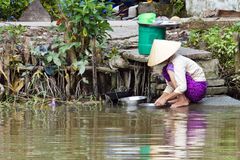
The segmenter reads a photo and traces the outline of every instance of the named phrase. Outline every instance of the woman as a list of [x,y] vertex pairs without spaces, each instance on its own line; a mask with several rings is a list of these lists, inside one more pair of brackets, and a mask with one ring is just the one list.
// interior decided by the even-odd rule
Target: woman
[[148,66],[154,66],[160,64],[165,65],[162,70],[162,74],[166,81],[167,85],[161,96],[155,101],[155,105],[159,106],[163,106],[167,102],[172,104],[171,107],[174,108],[185,106],[188,106],[190,102],[197,102],[201,100],[205,96],[207,88],[207,84],[206,80],[205,75],[202,68],[198,64],[192,60],[188,58],[178,54],[176,54],[177,50],[182,46],[180,42],[164,40],[154,40],[148,62]]

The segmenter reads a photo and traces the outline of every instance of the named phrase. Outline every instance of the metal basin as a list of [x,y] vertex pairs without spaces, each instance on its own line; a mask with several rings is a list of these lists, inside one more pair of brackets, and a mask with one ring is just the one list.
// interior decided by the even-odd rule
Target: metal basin
[[139,104],[138,105],[138,106],[143,107],[155,107],[157,106],[153,103],[141,103]]
[[130,97],[120,98],[119,100],[123,105],[130,106],[136,106],[140,103],[142,103],[146,102],[147,98],[146,96],[132,96]]

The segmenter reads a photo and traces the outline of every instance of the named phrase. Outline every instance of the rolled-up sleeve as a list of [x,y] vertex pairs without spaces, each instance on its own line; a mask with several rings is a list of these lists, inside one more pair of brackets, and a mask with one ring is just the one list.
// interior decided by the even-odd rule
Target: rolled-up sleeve
[[187,89],[186,74],[186,67],[184,62],[182,62],[178,61],[174,63],[174,72],[175,78],[177,85],[177,86],[174,91],[176,93],[180,94],[184,93]]
[[175,89],[171,87],[167,81],[166,82],[167,85],[163,92],[168,93],[172,93],[174,90]]

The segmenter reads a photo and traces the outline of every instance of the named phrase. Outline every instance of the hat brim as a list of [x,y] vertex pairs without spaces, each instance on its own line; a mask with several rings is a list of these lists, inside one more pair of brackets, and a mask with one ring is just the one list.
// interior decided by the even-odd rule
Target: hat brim
[[162,40],[155,39],[152,46],[148,61],[148,66],[154,66],[159,64],[167,60],[168,59],[178,51],[181,46],[181,42],[174,41]]

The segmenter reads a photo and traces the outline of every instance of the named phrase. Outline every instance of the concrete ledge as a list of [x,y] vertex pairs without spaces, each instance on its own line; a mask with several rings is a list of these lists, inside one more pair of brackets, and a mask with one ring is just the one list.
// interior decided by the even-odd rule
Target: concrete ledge
[[207,95],[219,95],[226,94],[228,90],[228,88],[224,86],[220,86],[222,87],[208,87],[207,90]]
[[191,48],[187,48],[181,47],[177,52],[177,53],[185,56],[190,58],[194,60],[202,60],[211,59],[212,57],[212,56],[211,52],[206,51],[202,50],[193,49]]
[[124,53],[122,53],[123,58],[124,58],[135,61],[144,63],[148,62],[148,56],[143,55],[139,54],[138,49],[139,48],[134,48],[136,49],[124,50],[119,51]]
[[200,20],[198,21],[209,22],[236,22],[240,21],[240,17],[214,17],[206,18],[194,17],[190,17],[188,18],[181,18],[181,22],[184,23],[195,21],[196,21]]
[[225,80],[223,79],[211,79],[213,80],[209,79],[211,80],[207,80],[208,84],[208,87],[220,86],[224,86],[225,82]]
[[[207,112],[214,112],[214,113],[220,110],[227,111],[224,109],[228,109],[233,107],[237,108],[239,107],[240,109],[240,101],[228,96],[224,95],[220,96],[207,97],[202,100],[198,103],[192,103],[188,106],[190,107],[182,107],[174,109],[171,109],[172,110],[179,112],[185,112],[189,109],[188,108],[193,111],[198,111],[196,110]],[[150,111],[156,111],[156,109],[170,109],[168,106],[162,107],[158,107],[152,106],[150,107],[136,107],[135,110],[138,109],[143,109],[143,108]],[[219,110],[215,110],[218,109],[220,109]],[[223,109],[225,110],[222,110]]]
[[[211,59],[212,56],[210,52],[202,50],[193,49],[191,48],[187,48],[181,47],[177,52],[177,53],[185,56],[190,58],[194,60],[207,60]],[[148,60],[148,55],[143,55],[139,54],[138,49],[139,48],[135,48],[133,49],[125,50],[121,50],[122,54],[124,58],[140,62],[147,62]],[[218,64],[218,61],[217,62]]]
[[204,98],[202,101],[196,104],[192,104],[195,106],[195,105],[206,106],[211,106],[222,107],[220,106],[225,107],[229,107],[231,106],[240,107],[240,101],[228,96],[224,95],[225,96],[217,96]]
[[1,26],[14,25],[19,25],[33,27],[45,27],[56,26],[56,22],[55,21],[53,22],[0,22],[0,28]]

